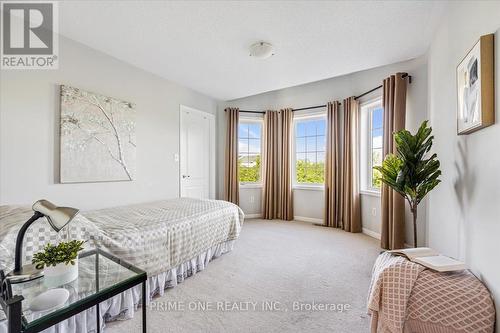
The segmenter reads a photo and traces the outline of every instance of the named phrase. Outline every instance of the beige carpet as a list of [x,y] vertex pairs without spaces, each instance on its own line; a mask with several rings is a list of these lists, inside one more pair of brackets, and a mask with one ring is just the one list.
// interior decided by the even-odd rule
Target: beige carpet
[[[334,229],[315,226],[310,223],[254,220],[247,220],[233,251],[211,262],[205,270],[186,280],[176,288],[167,290],[163,297],[154,299],[148,310],[148,332],[343,332],[355,333],[369,331],[369,317],[366,313],[366,299],[372,265],[380,249],[378,241],[363,234],[353,234]],[[117,333],[140,332],[141,314],[137,311],[133,320],[109,323],[105,332]]]

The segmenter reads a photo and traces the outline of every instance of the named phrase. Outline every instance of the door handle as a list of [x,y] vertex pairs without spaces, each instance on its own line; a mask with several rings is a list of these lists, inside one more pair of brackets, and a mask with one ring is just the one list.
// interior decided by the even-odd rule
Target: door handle
[[183,179],[188,178],[190,178],[190,176],[188,175],[182,175],[182,177]]

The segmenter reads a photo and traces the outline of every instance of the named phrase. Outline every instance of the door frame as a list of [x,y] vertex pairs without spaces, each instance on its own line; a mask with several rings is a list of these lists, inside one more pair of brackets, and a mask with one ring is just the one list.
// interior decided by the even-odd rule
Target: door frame
[[182,177],[181,162],[183,158],[181,148],[182,137],[183,115],[183,111],[190,112],[194,113],[200,116],[207,117],[209,121],[210,150],[209,153],[209,199],[215,199],[216,169],[216,150],[215,119],[215,115],[208,112],[197,109],[181,104],[179,106],[179,157],[178,166],[179,192],[179,197],[181,197],[182,187]]

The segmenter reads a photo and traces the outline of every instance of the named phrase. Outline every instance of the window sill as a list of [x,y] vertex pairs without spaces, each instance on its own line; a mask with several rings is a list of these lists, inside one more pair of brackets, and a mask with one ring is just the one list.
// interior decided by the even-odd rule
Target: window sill
[[320,191],[324,191],[324,185],[295,185],[291,187],[293,188],[291,189],[296,190],[303,190]]
[[244,183],[239,185],[240,187],[240,189],[258,189],[263,187],[263,185],[258,183]]
[[377,197],[381,197],[381,193],[380,191],[370,190],[362,190],[361,189],[360,194],[364,195]]

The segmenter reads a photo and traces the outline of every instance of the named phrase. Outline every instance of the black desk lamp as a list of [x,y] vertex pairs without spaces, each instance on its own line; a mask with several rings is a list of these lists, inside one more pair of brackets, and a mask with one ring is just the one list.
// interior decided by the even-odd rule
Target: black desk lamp
[[46,217],[49,223],[56,232],[58,232],[64,227],[78,214],[79,210],[71,207],[58,207],[46,200],[39,200],[33,204],[32,208],[35,214],[22,226],[17,235],[15,253],[15,263],[14,270],[7,275],[8,279],[13,283],[29,281],[43,276],[43,270],[39,269],[36,269],[35,265],[30,264],[22,266],[22,247],[25,234],[29,226],[38,219],[42,217]]

